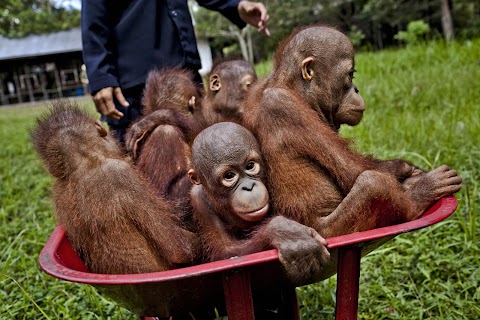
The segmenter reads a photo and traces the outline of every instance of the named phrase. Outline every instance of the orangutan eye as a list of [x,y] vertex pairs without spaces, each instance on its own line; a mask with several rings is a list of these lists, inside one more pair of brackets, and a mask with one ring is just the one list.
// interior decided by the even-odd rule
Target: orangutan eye
[[238,180],[238,176],[235,172],[231,171],[226,171],[223,176],[222,183],[224,186],[229,187],[233,186],[237,181]]
[[231,180],[235,178],[236,174],[234,172],[228,171],[230,172],[226,172],[224,175],[224,179],[227,180]]
[[246,75],[246,76],[242,78],[240,82],[244,91],[247,91],[250,87],[255,81],[255,80],[256,79],[249,75]]
[[349,72],[349,78],[353,80],[354,78],[354,74],[356,71],[357,70],[353,69]]
[[251,161],[249,161],[246,165],[245,167],[247,174],[252,175],[256,175],[258,174],[260,170],[260,166],[257,162]]

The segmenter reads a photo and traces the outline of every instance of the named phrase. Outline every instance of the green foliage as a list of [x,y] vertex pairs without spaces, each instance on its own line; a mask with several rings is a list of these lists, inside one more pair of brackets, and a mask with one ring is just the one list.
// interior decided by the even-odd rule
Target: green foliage
[[365,38],[365,34],[360,30],[358,26],[354,25],[353,25],[351,30],[347,34],[354,47],[357,48],[361,46],[362,42]]
[[0,0],[0,35],[7,37],[23,37],[32,34],[48,33],[55,31],[64,30],[80,26],[80,11],[72,8],[65,8],[57,6],[53,1],[45,0],[41,1],[31,0]]
[[439,1],[421,1],[407,0],[403,1],[387,0],[336,1],[321,0],[320,2],[324,5],[324,9],[319,13],[318,17],[319,21],[326,21],[338,26],[347,33],[352,32],[357,33],[356,29],[361,31],[365,37],[361,44],[373,45],[374,48],[381,49],[394,44],[393,37],[399,30],[404,29],[409,21],[424,19],[429,22],[432,20],[439,26],[440,8]]
[[254,43],[261,43],[262,47],[256,48],[259,55],[263,57],[266,57],[273,52],[278,43],[294,29],[299,26],[306,25],[317,22],[316,14],[319,7],[318,1],[314,0],[305,0],[301,1],[289,0],[265,0],[264,2],[269,12],[270,18],[268,25],[272,35],[266,39],[261,35],[257,34]]
[[456,0],[452,2],[452,16],[456,30],[455,31],[456,37],[467,38],[472,38],[480,36],[480,1],[462,0]]
[[[316,23],[335,25],[348,34],[354,42],[355,46],[380,49],[398,44],[394,37],[400,30],[405,30],[410,21],[422,20],[430,26],[433,34],[442,34],[441,18],[442,20],[441,1],[391,0],[360,0],[356,1],[348,0],[337,1],[323,0],[304,0],[300,1],[288,0],[264,0],[270,17],[269,25],[272,35],[268,38],[256,32],[252,32],[255,61],[260,61],[270,56],[279,42],[296,27]],[[209,37],[215,52],[221,53],[223,47],[231,45],[237,41],[231,32],[232,25],[224,18],[213,12],[203,9],[194,11],[194,16],[200,36]],[[472,38],[480,36],[480,2],[476,0],[456,0],[451,2],[451,10],[456,35],[465,38]],[[241,53],[237,48],[236,54]]]
[[399,27],[406,24],[409,21],[415,20],[415,18],[423,15],[427,10],[438,9],[440,5],[429,2],[410,0],[403,1],[389,0],[370,0],[365,2],[365,5],[361,7],[361,14],[364,18],[369,17],[374,24],[381,25],[385,24],[394,27]]
[[425,40],[425,36],[430,32],[430,28],[428,24],[421,20],[411,21],[407,26],[407,31],[401,31],[394,36],[394,38],[400,41],[404,42],[408,45],[418,44],[422,41]]
[[[458,210],[449,219],[434,226],[399,236],[362,259],[359,310],[359,319],[480,319],[480,269],[479,226],[480,172],[480,92],[474,85],[480,77],[478,50],[480,43],[480,39],[474,41],[454,42],[448,45],[442,42],[424,44],[406,49],[358,54],[356,58],[356,81],[367,104],[367,110],[361,124],[353,128],[343,127],[340,132],[354,141],[357,149],[380,158],[405,158],[428,170],[445,163],[458,170],[464,181],[461,191],[456,195],[459,202]],[[44,106],[0,107],[0,162],[0,315],[0,319],[136,319],[136,316],[108,301],[89,286],[56,280],[41,271],[37,261],[38,255],[55,225],[49,194],[52,180],[35,157],[27,132]],[[298,288],[302,319],[333,319],[335,302],[335,276],[320,283]],[[263,62],[257,69],[264,76],[271,64]]]

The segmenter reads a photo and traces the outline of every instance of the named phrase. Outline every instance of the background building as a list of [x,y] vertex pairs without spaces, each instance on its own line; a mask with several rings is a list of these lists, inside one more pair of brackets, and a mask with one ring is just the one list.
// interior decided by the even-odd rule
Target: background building
[[12,39],[0,37],[0,105],[30,102],[65,97],[84,95],[87,90],[87,82],[85,72],[82,72],[82,52],[81,31],[79,27],[69,30],[40,35],[33,35],[18,39]]

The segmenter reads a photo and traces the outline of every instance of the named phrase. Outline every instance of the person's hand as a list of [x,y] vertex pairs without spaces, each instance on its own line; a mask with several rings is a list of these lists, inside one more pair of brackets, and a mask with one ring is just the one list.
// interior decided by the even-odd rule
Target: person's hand
[[257,28],[259,32],[263,33],[268,36],[270,36],[270,33],[267,27],[267,22],[269,18],[266,8],[263,3],[257,2],[252,2],[243,0],[238,3],[238,11],[240,16],[243,21]]
[[129,105],[119,87],[108,87],[102,89],[95,94],[93,98],[97,111],[108,118],[115,120],[118,120],[124,116],[124,114],[116,109],[115,105],[113,101],[113,97],[123,106],[128,108]]

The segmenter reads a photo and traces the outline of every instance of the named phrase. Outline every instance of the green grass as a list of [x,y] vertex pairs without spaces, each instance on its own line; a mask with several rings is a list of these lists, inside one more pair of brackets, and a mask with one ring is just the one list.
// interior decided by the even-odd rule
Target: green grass
[[[449,45],[434,42],[427,46],[357,55],[356,81],[367,104],[364,120],[356,128],[342,128],[342,135],[353,138],[358,149],[381,158],[403,157],[426,169],[430,169],[445,163],[458,170],[464,180],[461,192],[457,194],[460,206],[452,217],[434,226],[397,237],[362,259],[360,286],[359,319],[480,319],[480,270],[479,230],[480,218],[478,211],[480,172],[480,92],[478,83],[480,78],[480,40]],[[44,105],[13,107],[0,107],[0,319],[136,319],[134,315],[105,299],[89,286],[65,282],[52,278],[41,271],[36,260],[55,224],[48,192],[53,181],[42,168],[31,147],[28,132]],[[323,282],[298,289],[302,319],[333,319],[336,279],[333,277]],[[262,75],[269,67],[263,65]]]

